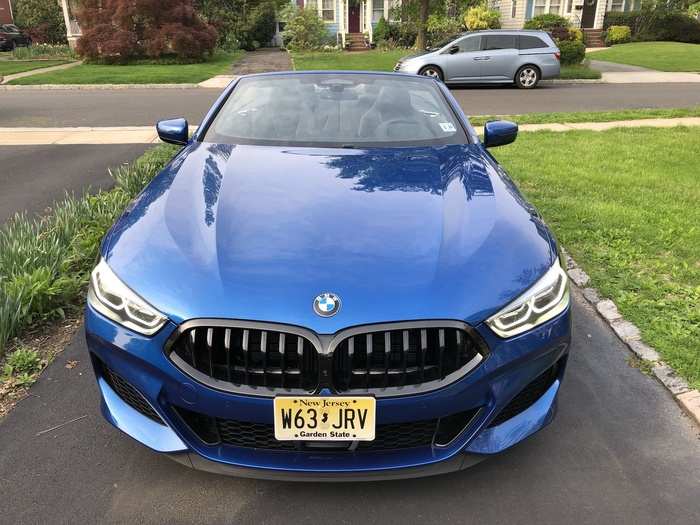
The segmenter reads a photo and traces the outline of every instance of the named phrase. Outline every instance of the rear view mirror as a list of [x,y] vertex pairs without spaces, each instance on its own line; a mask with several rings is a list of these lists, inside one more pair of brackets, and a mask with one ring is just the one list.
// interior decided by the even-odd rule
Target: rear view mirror
[[459,52],[459,48],[457,45],[453,45],[455,46],[450,47],[448,51],[449,54],[455,54]]
[[188,121],[183,118],[176,118],[174,119],[162,120],[157,123],[156,128],[160,139],[167,143],[179,145],[186,145],[188,141],[188,135],[189,131],[188,126]]
[[490,121],[485,124],[484,129],[484,146],[488,148],[500,146],[512,143],[516,139],[518,131],[518,125],[512,122],[503,120],[499,120],[497,121]]

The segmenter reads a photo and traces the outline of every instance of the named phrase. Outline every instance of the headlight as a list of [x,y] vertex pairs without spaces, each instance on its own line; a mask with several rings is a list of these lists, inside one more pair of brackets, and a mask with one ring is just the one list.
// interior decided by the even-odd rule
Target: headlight
[[154,335],[165,323],[168,319],[126,286],[111,270],[102,258],[92,273],[88,295],[88,301],[92,307],[105,316],[122,325],[143,335]]
[[525,332],[553,318],[565,310],[569,304],[570,296],[568,277],[557,259],[552,267],[530,289],[486,321],[489,327],[499,336],[505,338],[511,337]]

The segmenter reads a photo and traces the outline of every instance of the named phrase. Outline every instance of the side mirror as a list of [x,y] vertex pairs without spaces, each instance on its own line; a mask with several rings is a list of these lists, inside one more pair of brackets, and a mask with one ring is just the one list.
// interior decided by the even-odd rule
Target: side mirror
[[512,143],[516,139],[518,131],[518,125],[512,122],[503,120],[499,120],[497,121],[490,121],[485,124],[484,129],[484,146],[488,148],[500,146]]
[[156,127],[159,138],[164,142],[179,145],[186,145],[188,141],[189,130],[188,127],[188,121],[183,118],[176,118],[174,119],[162,120],[157,123]]
[[455,54],[459,52],[459,46],[455,45],[448,49],[448,53],[451,54]]

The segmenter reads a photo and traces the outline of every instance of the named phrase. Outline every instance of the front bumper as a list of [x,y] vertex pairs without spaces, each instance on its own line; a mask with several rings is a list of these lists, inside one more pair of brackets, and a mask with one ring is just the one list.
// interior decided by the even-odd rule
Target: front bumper
[[[138,441],[153,449],[196,469],[242,476],[278,479],[344,480],[390,479],[423,476],[448,472],[465,468],[526,438],[550,422],[556,410],[556,401],[570,342],[570,310],[533,331],[509,340],[500,340],[484,326],[477,327],[489,346],[492,354],[481,366],[463,378],[436,391],[397,398],[378,398],[377,403],[377,424],[388,424],[444,417],[461,411],[481,409],[464,430],[449,445],[378,451],[281,451],[206,444],[181,420],[175,406],[209,416],[272,424],[272,399],[220,392],[195,382],[171,363],[161,349],[176,326],[170,324],[152,338],[139,336],[107,320],[88,306],[86,313],[87,340],[102,395],[102,411],[108,421]],[[557,376],[541,396],[517,415],[497,425],[489,425],[518,393],[543,372],[558,363]],[[161,419],[160,423],[141,414],[119,396],[104,377],[104,366],[118,374],[139,392]]]

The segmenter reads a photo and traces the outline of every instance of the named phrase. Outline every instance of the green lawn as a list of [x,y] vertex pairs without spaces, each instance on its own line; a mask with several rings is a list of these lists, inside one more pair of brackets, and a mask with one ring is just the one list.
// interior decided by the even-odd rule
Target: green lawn
[[[292,52],[291,54],[296,70],[368,70],[391,71],[401,57],[411,54],[413,50],[399,49],[398,50],[382,51],[377,50],[358,52]],[[595,79],[600,78],[601,74],[584,64],[576,66],[562,66],[561,78],[572,79]]]
[[590,59],[606,61],[639,66],[662,71],[679,71],[696,72],[700,71],[700,44],[692,44],[673,42],[639,42],[616,45],[611,48],[589,54]]
[[291,52],[295,70],[368,70],[391,71],[401,57],[411,54],[412,50],[402,49],[383,51],[376,50],[351,52]]
[[5,76],[17,73],[63,64],[69,62],[66,60],[53,60],[31,61],[0,60],[0,76]]
[[700,131],[696,128],[678,128],[666,129],[619,129],[603,132],[523,133],[513,145],[495,149],[493,153],[510,173],[530,200],[538,207],[564,246],[591,277],[594,286],[616,302],[624,316],[641,328],[644,341],[656,348],[666,360],[695,387],[700,387],[700,205],[697,153],[700,149]]
[[510,120],[522,124],[569,123],[592,122],[607,122],[623,120],[635,120],[661,118],[700,117],[700,106],[693,108],[665,109],[658,108],[646,109],[631,109],[614,111],[592,112],[580,112],[568,113],[564,112],[538,113],[515,115],[491,115],[473,116],[468,119],[475,126],[483,126],[486,121],[499,119]]
[[229,73],[231,64],[242,56],[242,52],[227,53],[219,52],[210,61],[194,64],[145,64],[111,65],[84,64],[70,69],[27,77],[10,82],[12,84],[134,84],[162,83],[166,84],[177,83],[197,83],[216,75]]

